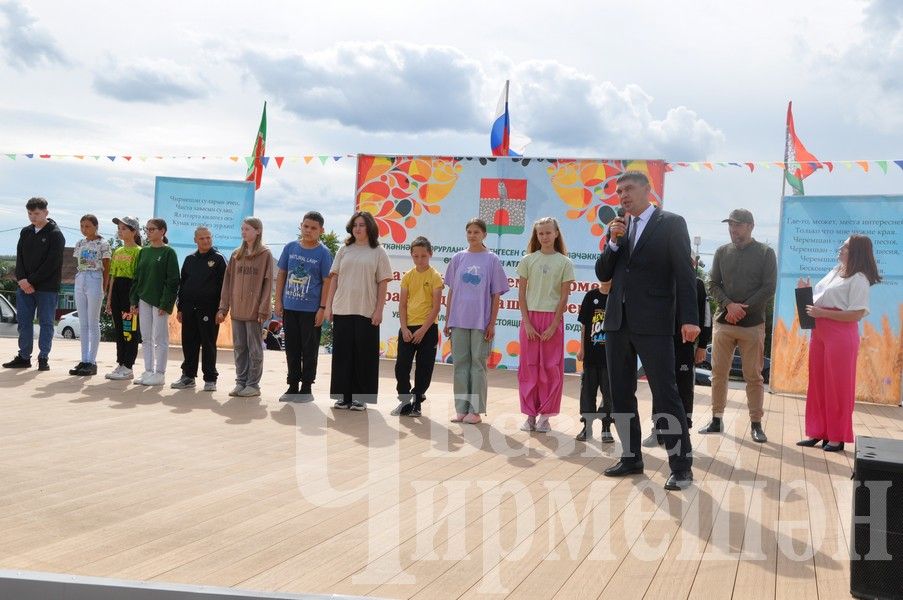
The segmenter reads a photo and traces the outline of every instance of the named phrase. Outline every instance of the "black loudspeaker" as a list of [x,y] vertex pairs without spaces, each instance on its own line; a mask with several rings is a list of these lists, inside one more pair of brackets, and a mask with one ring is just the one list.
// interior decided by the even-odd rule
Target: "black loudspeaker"
[[903,599],[903,440],[857,436],[855,446],[853,508],[851,539],[850,590],[854,598],[884,600]]

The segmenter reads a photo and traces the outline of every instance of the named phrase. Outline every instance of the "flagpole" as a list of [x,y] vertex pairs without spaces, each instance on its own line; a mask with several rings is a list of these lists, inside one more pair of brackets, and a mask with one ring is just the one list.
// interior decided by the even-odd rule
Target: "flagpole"
[[[787,172],[789,156],[789,143],[790,139],[789,128],[789,118],[785,122],[785,139],[784,162],[784,169],[782,173],[782,190],[781,192],[782,206],[783,211],[783,199],[786,194]],[[788,114],[789,116],[792,104],[792,100],[788,102]]]

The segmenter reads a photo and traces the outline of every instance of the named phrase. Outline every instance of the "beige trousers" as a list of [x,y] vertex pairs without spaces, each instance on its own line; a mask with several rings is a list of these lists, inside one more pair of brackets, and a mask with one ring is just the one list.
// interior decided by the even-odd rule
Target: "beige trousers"
[[762,375],[764,356],[765,324],[749,327],[743,327],[715,322],[713,326],[712,361],[712,412],[715,417],[723,416],[727,398],[727,384],[735,347],[739,347],[741,357],[743,376],[746,383],[746,391],[750,421],[760,422],[764,414],[764,379]]

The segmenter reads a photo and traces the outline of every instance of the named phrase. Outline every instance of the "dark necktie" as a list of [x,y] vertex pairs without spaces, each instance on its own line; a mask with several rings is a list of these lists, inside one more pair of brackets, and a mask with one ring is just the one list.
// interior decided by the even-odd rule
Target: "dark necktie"
[[632,255],[635,247],[637,234],[638,225],[641,220],[637,217],[632,217],[632,226],[630,230],[629,239],[629,248]]

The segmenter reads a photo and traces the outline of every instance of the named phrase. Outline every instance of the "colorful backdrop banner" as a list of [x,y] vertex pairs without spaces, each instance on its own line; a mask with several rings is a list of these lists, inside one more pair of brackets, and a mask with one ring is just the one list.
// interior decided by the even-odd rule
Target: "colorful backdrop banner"
[[838,248],[852,232],[867,235],[872,239],[883,282],[870,288],[870,313],[860,323],[861,342],[857,366],[857,399],[888,404],[898,404],[901,398],[901,371],[903,367],[903,336],[900,329],[903,316],[903,196],[788,196],[783,199],[779,247],[779,277],[775,308],[770,387],[777,392],[805,393],[808,381],[808,360],[809,330],[800,330],[795,305],[795,290],[798,278],[809,277],[813,285],[837,264]]
[[[488,223],[487,246],[500,256],[512,288],[502,299],[489,363],[491,367],[517,369],[519,353],[518,330],[521,317],[518,302],[516,266],[525,252],[535,219],[551,215],[558,220],[577,275],[565,314],[565,371],[576,372],[580,329],[576,319],[579,306],[586,291],[598,286],[593,267],[600,251],[606,224],[614,217],[619,201],[615,193],[617,176],[627,170],[645,171],[652,184],[652,201],[662,204],[665,162],[654,160],[552,159],[540,158],[392,156],[358,155],[355,206],[374,215],[379,227],[380,238],[390,257],[394,273],[381,330],[381,355],[394,359],[397,351],[399,279],[412,266],[408,245],[418,234],[429,238],[435,250],[431,263],[442,275],[453,254],[466,248],[465,223],[477,215]],[[439,361],[450,362],[450,342],[440,335]],[[445,314],[444,307],[440,315],[440,332]]]
[[254,182],[166,177],[158,176],[155,181],[154,216],[166,220],[168,227],[167,235],[170,245],[176,250],[181,264],[186,256],[195,251],[194,232],[197,226],[204,225],[210,229],[216,246],[227,259],[231,253],[241,242],[240,227],[243,219],[254,214]]

